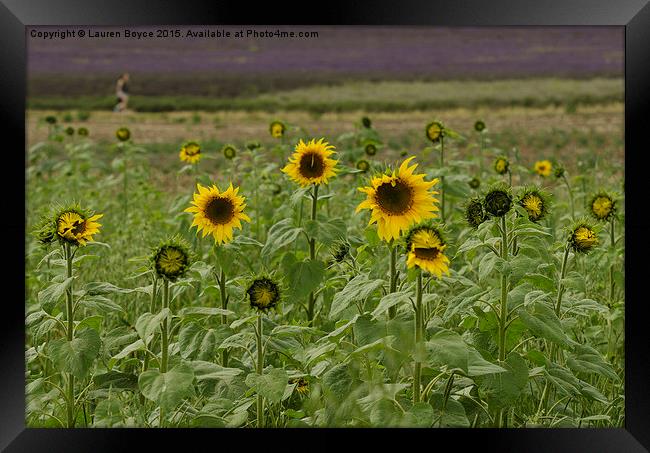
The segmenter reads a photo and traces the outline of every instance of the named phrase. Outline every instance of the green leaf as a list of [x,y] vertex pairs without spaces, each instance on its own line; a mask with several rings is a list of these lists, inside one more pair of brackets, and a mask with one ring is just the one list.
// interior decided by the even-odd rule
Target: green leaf
[[614,381],[619,381],[619,377],[614,370],[611,365],[605,362],[602,356],[598,351],[587,345],[578,345],[575,349],[575,354],[570,354],[566,363],[570,369],[577,373],[594,374],[598,374]]
[[363,301],[383,285],[384,281],[379,279],[373,280],[369,280],[368,275],[362,274],[353,278],[340,292],[336,293],[333,299],[329,316],[333,320],[351,304],[357,301]]
[[53,310],[58,304],[61,297],[71,285],[75,277],[70,277],[59,283],[55,283],[46,288],[38,293],[38,300],[43,310],[49,314],[53,314]]
[[318,242],[323,244],[328,245],[342,238],[344,238],[346,234],[347,226],[344,220],[340,218],[329,219],[323,215],[319,215],[317,220],[307,220],[304,224],[304,232],[311,238],[317,238]]
[[83,306],[87,308],[96,310],[102,312],[120,312],[124,311],[122,307],[116,303],[102,295],[88,296],[86,295],[80,299],[80,306]]
[[479,352],[473,349],[469,349],[468,362],[468,376],[472,377],[475,376],[481,376],[491,374],[502,373],[507,371],[506,369],[500,366],[490,362],[486,360],[481,356]]
[[261,251],[261,256],[269,256],[273,254],[281,248],[295,241],[298,236],[303,230],[301,227],[294,227],[292,218],[286,218],[272,226],[269,230],[267,240]]
[[178,340],[178,345],[181,357],[184,359],[193,358],[208,360],[212,359],[215,352],[216,344],[217,340],[214,329],[206,329],[198,323],[192,322],[182,327],[179,333]]
[[464,407],[461,403],[450,397],[448,397],[445,404],[444,395],[441,393],[433,393],[430,398],[431,403],[433,407],[434,422],[436,426],[443,427],[466,428],[470,426]]
[[224,315],[228,316],[234,314],[234,312],[229,310],[220,308],[212,307],[187,307],[179,310],[179,316],[180,316],[186,319],[198,319],[210,316],[219,316]]
[[517,311],[520,319],[533,334],[546,339],[566,348],[573,347],[576,343],[567,336],[563,329],[560,321],[553,310],[545,304],[537,302],[535,303],[532,312],[523,307]]
[[120,288],[110,283],[104,282],[89,282],[84,287],[85,293],[92,296],[96,295],[115,294],[128,294],[134,291],[131,289]]
[[271,403],[277,403],[282,401],[288,382],[288,375],[284,369],[272,368],[270,372],[262,375],[255,373],[250,373],[246,378],[245,383]]
[[214,380],[230,382],[239,375],[243,373],[243,370],[236,368],[229,368],[218,365],[211,362],[201,361],[193,361],[189,363],[192,366],[197,382]]
[[378,305],[372,313],[373,318],[377,319],[378,317],[382,315],[386,312],[392,307],[399,304],[404,303],[408,303],[410,298],[414,293],[410,291],[405,292],[399,292],[388,294],[380,299],[380,301]]
[[182,363],[163,374],[158,370],[149,370],[142,373],[139,377],[138,384],[143,395],[148,399],[155,402],[162,408],[166,410],[173,410],[180,402],[194,394],[194,374],[192,368],[185,363]]
[[94,376],[93,381],[96,388],[127,390],[138,390],[138,377],[133,374],[116,371],[108,371],[108,372]]
[[528,369],[526,363],[522,357],[515,353],[511,353],[506,360],[501,366],[507,370],[504,372],[487,375],[478,379],[490,407],[506,407],[515,403],[526,386],[528,379]]
[[552,292],[555,291],[556,287],[554,280],[544,275],[535,273],[531,273],[523,277],[523,280],[530,282],[533,285],[541,290],[548,292]]
[[86,329],[77,333],[76,337],[71,342],[64,338],[51,341],[48,346],[48,353],[52,361],[59,371],[70,373],[76,377],[81,379],[86,376],[94,360],[98,355],[101,344],[101,340],[97,331],[93,329]]
[[434,421],[434,410],[430,404],[423,402],[418,402],[411,407],[404,415],[401,425],[405,427],[413,427],[426,428],[431,427]]
[[136,322],[135,327],[136,331],[147,345],[151,338],[161,324],[163,320],[169,316],[170,312],[168,308],[164,308],[157,314],[148,313],[148,312],[141,315]]
[[123,348],[119,353],[111,358],[115,361],[120,360],[126,357],[134,351],[143,350],[145,349],[145,344],[141,339],[137,339],[137,340]]
[[325,273],[325,266],[323,262],[316,260],[307,260],[292,263],[289,268],[288,271],[290,285],[288,295],[289,299],[305,299],[310,293],[316,289],[321,282]]
[[100,401],[97,405],[94,412],[93,426],[99,428],[109,428],[121,426],[123,419],[121,411],[121,403],[119,399],[115,398],[111,398]]
[[350,330],[360,316],[361,315],[357,314],[349,321],[344,323],[339,327],[334,330],[324,337],[332,341],[337,341]]
[[339,363],[329,370],[323,375],[322,381],[324,389],[326,395],[329,395],[336,399],[341,401],[346,398],[353,384],[353,378],[350,372],[350,365],[347,363]]
[[469,352],[468,347],[459,335],[455,332],[448,330],[440,330],[433,335],[430,340],[425,343],[426,357],[428,364],[432,366],[447,366],[448,370],[457,368],[463,370],[466,374],[468,371]]

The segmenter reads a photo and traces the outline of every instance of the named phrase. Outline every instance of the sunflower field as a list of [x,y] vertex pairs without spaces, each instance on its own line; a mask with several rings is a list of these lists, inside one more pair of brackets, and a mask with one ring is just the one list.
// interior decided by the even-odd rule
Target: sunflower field
[[563,151],[564,161],[546,151],[523,156],[518,139],[490,129],[489,117],[453,129],[440,117],[418,125],[419,135],[409,138],[407,147],[388,139],[373,119],[363,115],[342,134],[324,136],[282,119],[265,118],[268,133],[229,144],[188,138],[154,155],[128,124],[115,130],[109,143],[94,140],[92,125],[74,129],[52,115],[41,119],[48,138],[30,145],[27,155],[26,316],[26,423],[30,427],[618,427],[624,426],[624,208],[622,168],[608,153],[622,144],[595,133],[585,139],[586,153]]

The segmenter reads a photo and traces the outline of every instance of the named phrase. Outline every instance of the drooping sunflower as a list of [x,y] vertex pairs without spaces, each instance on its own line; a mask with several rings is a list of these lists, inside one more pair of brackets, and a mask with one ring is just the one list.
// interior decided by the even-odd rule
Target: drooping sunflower
[[491,187],[485,196],[483,204],[486,211],[489,214],[496,217],[502,217],[509,212],[512,206],[512,196],[508,187],[502,184],[498,184]]
[[196,164],[201,158],[201,147],[197,142],[193,141],[188,141],[182,145],[180,150],[179,155],[180,160],[186,162],[190,164]]
[[84,137],[89,135],[89,132],[87,128],[85,127],[80,127],[79,129],[78,127],[77,134],[80,136],[84,136]]
[[543,160],[541,161],[537,161],[534,166],[534,171],[539,175],[545,177],[547,177],[551,175],[553,169],[552,167],[552,163],[548,160]]
[[477,189],[479,188],[481,183],[480,181],[481,180],[476,177],[474,177],[468,182],[469,186],[473,189]]
[[366,172],[370,169],[370,164],[365,160],[359,160],[356,164],[356,168],[361,171],[365,173]]
[[184,276],[190,265],[191,258],[189,250],[189,244],[179,236],[175,236],[163,242],[153,249],[150,259],[154,269],[158,277],[167,279],[172,282]]
[[479,133],[485,130],[486,126],[485,122],[481,120],[477,120],[474,125],[474,127],[475,131],[479,132]]
[[285,124],[282,122],[277,120],[270,123],[269,130],[272,137],[276,138],[280,138],[284,135],[286,128]]
[[225,158],[229,160],[232,160],[235,156],[236,158],[237,150],[234,146],[235,145],[228,144],[223,147],[222,152]]
[[241,219],[250,223],[250,218],[243,211],[245,207],[245,197],[237,195],[239,188],[233,188],[231,183],[226,191],[221,192],[215,184],[208,188],[197,183],[198,193],[194,193],[192,206],[183,211],[194,213],[194,220],[191,227],[197,226],[197,235],[202,229],[204,237],[211,233],[217,244],[230,242],[233,238],[233,228],[242,228]]
[[508,159],[502,156],[495,158],[494,165],[494,169],[498,174],[503,175],[509,172],[509,163]]
[[571,229],[568,241],[572,249],[576,252],[585,254],[591,251],[599,242],[597,234],[594,227],[586,221],[582,220],[576,223]]
[[372,210],[369,225],[377,223],[379,237],[387,242],[400,237],[401,233],[414,224],[438,216],[434,213],[439,210],[437,203],[440,201],[433,196],[439,193],[430,189],[439,182],[437,178],[429,182],[424,181],[425,174],[414,174],[417,164],[409,166],[410,161],[416,157],[412,156],[404,161],[396,172],[382,174],[374,177],[369,186],[357,189],[366,194],[367,198],[356,207],[356,212],[366,209]]
[[66,136],[67,135],[71,136],[75,134],[75,129],[73,127],[69,126],[65,129]]
[[349,254],[350,246],[349,242],[343,239],[340,239],[331,246],[330,251],[333,260],[338,263],[343,262]]
[[431,142],[436,143],[440,141],[444,134],[444,126],[441,122],[437,121],[433,121],[427,124],[425,131],[426,136]]
[[129,129],[125,127],[120,127],[116,132],[116,136],[120,141],[124,142],[129,140],[131,136],[131,133]]
[[281,170],[292,178],[291,179],[302,186],[306,186],[310,184],[327,184],[329,178],[335,176],[337,171],[336,167],[337,161],[330,158],[334,151],[334,147],[322,138],[317,141],[313,139],[306,143],[302,140],[296,145],[294,153],[290,156],[288,164]]
[[251,151],[261,148],[262,144],[258,141],[253,140],[246,143],[246,148]]
[[597,192],[591,199],[589,206],[589,210],[591,214],[596,220],[603,221],[609,220],[616,214],[616,201],[613,196],[605,192]]
[[85,246],[88,242],[93,241],[93,235],[98,234],[101,224],[96,221],[104,215],[98,214],[93,215],[77,206],[62,209],[55,217],[56,221],[56,232],[60,240],[75,246]]
[[535,222],[542,220],[548,214],[549,200],[547,194],[537,188],[531,187],[523,190],[519,197],[518,203],[526,210],[530,221]]
[[369,117],[364,116],[361,120],[361,123],[364,128],[369,129],[372,127],[372,123]]
[[555,169],[554,172],[554,176],[559,179],[560,178],[562,178],[565,174],[565,169],[563,165],[562,164],[558,164]]
[[443,273],[449,274],[448,264],[450,260],[443,254],[447,246],[439,230],[429,225],[418,225],[410,230],[406,237],[406,241],[407,259],[406,264],[409,269],[417,266],[423,270],[440,278]]
[[467,222],[472,228],[477,229],[483,222],[487,220],[487,215],[484,210],[482,201],[478,198],[471,198],[467,203],[465,207],[465,217]]
[[262,276],[255,279],[251,282],[246,291],[249,297],[251,308],[266,312],[267,311],[277,306],[281,297],[280,285],[271,278],[266,276]]

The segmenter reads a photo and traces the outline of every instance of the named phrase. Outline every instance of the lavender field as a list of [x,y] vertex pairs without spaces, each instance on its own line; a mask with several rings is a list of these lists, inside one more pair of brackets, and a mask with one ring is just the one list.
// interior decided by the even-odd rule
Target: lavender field
[[[118,74],[128,70],[132,75],[132,89],[135,96],[211,96],[221,98],[244,97],[309,86],[339,84],[351,81],[401,81],[484,80],[522,78],[564,78],[621,77],[623,73],[623,29],[613,27],[521,27],[499,28],[361,27],[290,27],[281,30],[318,32],[318,38],[153,38],[138,40],[124,37],[124,28],[101,28],[121,32],[121,38],[84,39],[76,38],[46,40],[28,35],[29,98],[72,96],[98,97],[111,95],[114,82]],[[200,27],[179,27],[183,37],[188,30],[203,31]],[[134,31],[155,30],[159,27],[134,27]],[[56,27],[37,27],[37,31],[57,31]],[[225,27],[234,34],[240,27]]]

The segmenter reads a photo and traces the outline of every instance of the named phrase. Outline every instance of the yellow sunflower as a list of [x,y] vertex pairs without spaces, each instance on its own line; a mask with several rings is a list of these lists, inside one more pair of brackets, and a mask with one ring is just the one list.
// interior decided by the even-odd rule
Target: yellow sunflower
[[506,174],[509,170],[509,161],[504,157],[499,157],[495,160],[494,164],[494,168],[497,174],[503,175]]
[[273,121],[270,125],[270,134],[275,138],[280,138],[283,136],[286,129],[285,124],[279,121]]
[[154,249],[151,258],[155,271],[158,277],[164,277],[171,281],[174,281],[183,276],[189,267],[190,263],[190,256],[188,244],[178,236],[175,236],[170,239],[162,243]]
[[88,218],[81,212],[74,210],[69,210],[61,213],[57,218],[57,234],[65,241],[71,244],[85,247],[86,243],[93,240],[93,235],[98,233],[101,225],[95,221],[103,216],[103,214],[94,215]]
[[580,223],[572,229],[571,235],[569,238],[569,242],[573,249],[575,251],[579,253],[587,253],[593,249],[599,242],[596,232],[588,223]]
[[250,299],[250,304],[252,308],[262,311],[267,311],[275,307],[279,302],[281,297],[279,285],[269,277],[258,277],[251,283],[246,291]]
[[541,161],[537,161],[534,166],[534,170],[537,174],[541,176],[546,177],[550,176],[552,172],[552,163],[548,160],[543,160]]
[[194,213],[194,220],[191,227],[197,226],[197,234],[203,229],[203,237],[212,234],[217,244],[230,242],[233,238],[233,228],[242,228],[241,219],[250,223],[250,218],[243,211],[245,207],[245,197],[237,195],[239,188],[233,188],[232,183],[226,191],[221,192],[215,184],[208,188],[197,183],[198,193],[194,193],[193,205],[184,211]]
[[371,216],[369,224],[377,223],[379,237],[386,241],[399,238],[402,232],[414,224],[437,216],[434,212],[440,210],[436,204],[439,200],[433,197],[439,192],[429,190],[440,181],[437,178],[429,182],[424,181],[425,174],[414,174],[417,164],[408,166],[414,156],[405,160],[400,166],[397,172],[375,176],[368,187],[362,187],[357,190],[366,193],[367,197],[356,209],[356,213],[366,208],[371,210]]
[[438,142],[444,134],[444,126],[441,122],[433,121],[426,126],[426,135],[428,139],[434,143]]
[[191,164],[195,164],[200,160],[201,156],[201,149],[199,144],[195,142],[189,142],[184,144],[181,148],[179,155],[181,161],[187,162]]
[[447,247],[438,230],[429,226],[419,226],[412,229],[409,233],[406,240],[407,254],[407,266],[409,269],[417,266],[421,269],[440,278],[443,273],[449,274],[448,264],[449,260],[443,253]]
[[595,194],[591,201],[590,206],[591,215],[596,219],[601,221],[608,220],[615,214],[615,202],[614,198],[610,195],[604,192]]
[[301,140],[296,146],[295,151],[289,159],[289,163],[281,170],[290,176],[294,181],[302,186],[306,186],[310,184],[328,184],[328,179],[336,175],[336,167],[337,161],[329,158],[334,152],[334,147],[322,139],[317,141],[313,139],[306,143]]

